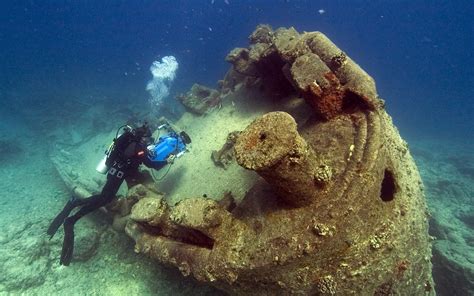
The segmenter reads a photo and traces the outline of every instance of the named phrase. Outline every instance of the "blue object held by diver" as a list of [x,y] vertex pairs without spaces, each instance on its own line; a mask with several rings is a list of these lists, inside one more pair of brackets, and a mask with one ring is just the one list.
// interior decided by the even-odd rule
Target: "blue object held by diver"
[[153,145],[148,146],[148,157],[151,161],[156,162],[166,162],[170,156],[178,158],[184,154],[187,150],[187,144],[191,143],[189,136],[184,132],[177,134],[170,126],[166,125],[167,126],[160,126],[159,130],[160,129],[165,128],[169,131],[167,133],[159,137],[158,141]]
[[184,142],[179,137],[169,136],[171,135],[166,135],[160,137],[158,142],[154,145],[148,146],[149,150],[148,157],[151,161],[156,162],[166,162],[170,155],[174,155],[177,157],[181,156],[186,150],[186,146]]

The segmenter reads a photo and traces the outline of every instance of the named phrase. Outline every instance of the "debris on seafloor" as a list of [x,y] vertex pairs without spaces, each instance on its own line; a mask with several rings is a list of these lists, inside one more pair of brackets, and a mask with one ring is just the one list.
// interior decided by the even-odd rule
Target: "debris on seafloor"
[[216,90],[209,88],[199,84],[194,84],[191,89],[185,94],[178,95],[177,98],[190,112],[200,115],[204,114],[211,109],[217,107],[221,104],[220,93]]
[[228,134],[226,141],[220,150],[213,150],[211,154],[211,157],[214,163],[219,166],[224,168],[225,169],[233,162],[235,158],[234,147],[236,141],[239,133],[238,131],[235,131]]

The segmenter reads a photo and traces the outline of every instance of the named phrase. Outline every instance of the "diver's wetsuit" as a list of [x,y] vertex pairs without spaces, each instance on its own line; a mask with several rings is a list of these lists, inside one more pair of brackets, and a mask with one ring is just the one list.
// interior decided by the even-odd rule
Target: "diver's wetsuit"
[[[71,198],[62,211],[58,214],[49,227],[47,232],[52,238],[60,226],[64,221],[64,230],[65,232],[60,264],[68,266],[71,260],[74,246],[74,225],[81,217],[111,202],[115,197],[123,181],[137,175],[139,165],[143,163],[148,167],[159,170],[166,165],[166,162],[152,162],[148,159],[146,145],[148,144],[145,139],[151,135],[151,133],[145,135],[143,130],[134,133],[127,131],[115,140],[115,146],[108,158],[106,164],[110,167],[107,173],[107,180],[100,194],[94,195],[85,199]],[[69,216],[70,212],[77,207],[81,207],[74,215]]]

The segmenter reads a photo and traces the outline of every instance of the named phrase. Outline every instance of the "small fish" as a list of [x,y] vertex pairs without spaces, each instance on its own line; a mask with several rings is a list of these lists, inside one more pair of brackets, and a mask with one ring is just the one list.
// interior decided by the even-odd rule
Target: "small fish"
[[224,0],[224,3],[228,5],[230,4],[229,1],[230,0]]
[[211,32],[214,30],[210,27],[208,27],[208,30]]
[[319,9],[318,12],[320,15],[324,14],[326,11],[323,9]]
[[423,36],[422,41],[422,42],[431,43],[432,41],[433,40],[426,36]]

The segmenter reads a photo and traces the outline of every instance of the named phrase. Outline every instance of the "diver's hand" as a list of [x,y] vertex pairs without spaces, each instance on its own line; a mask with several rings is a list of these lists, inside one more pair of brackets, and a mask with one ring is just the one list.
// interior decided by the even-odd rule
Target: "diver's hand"
[[171,156],[170,154],[166,160],[168,164],[170,164],[174,163],[174,161],[176,157],[174,154],[171,154]]

